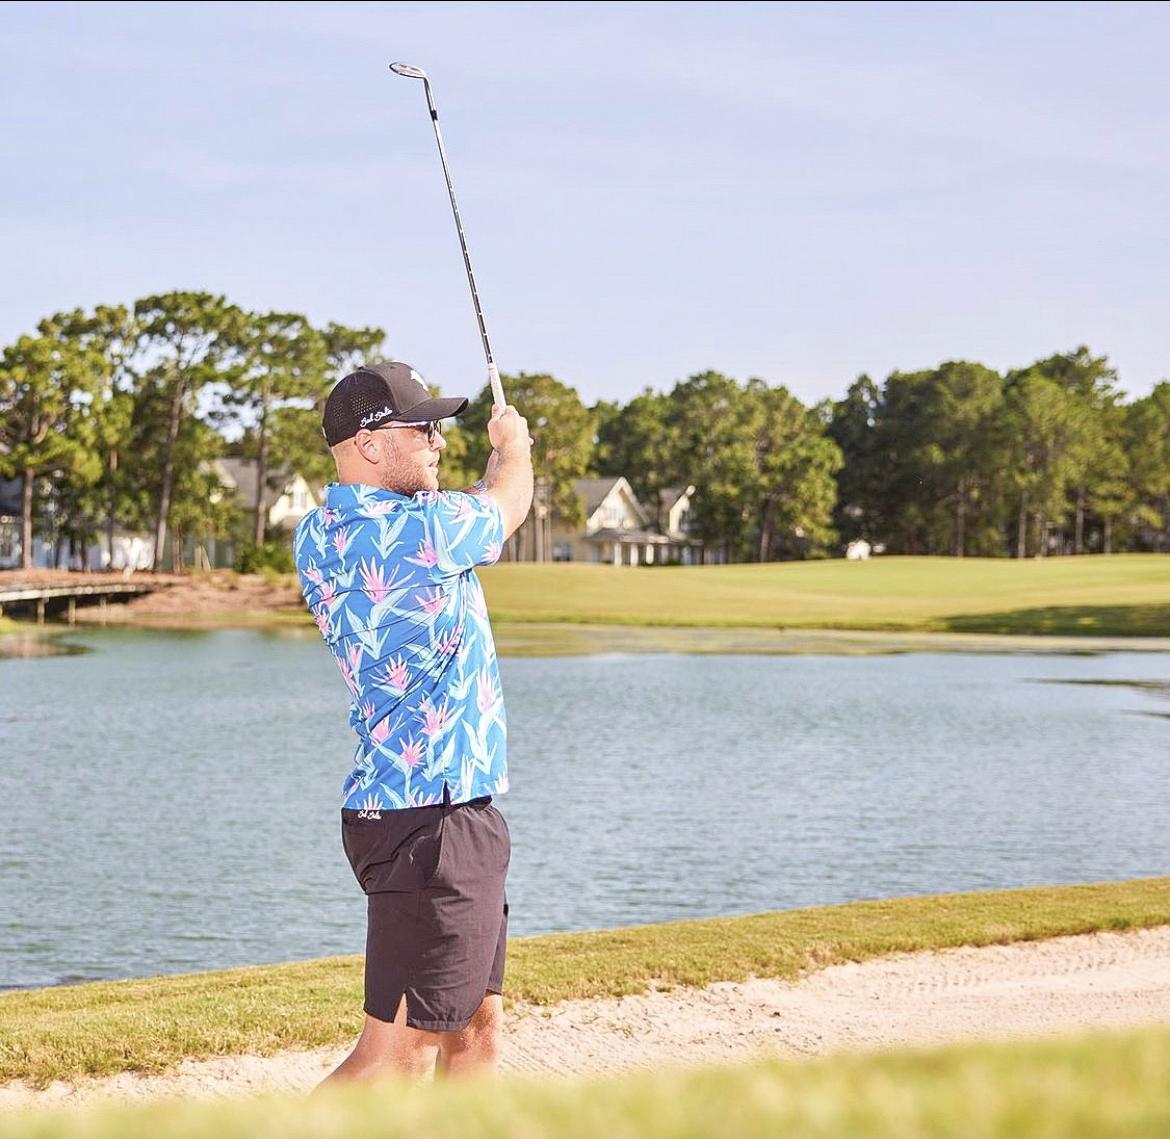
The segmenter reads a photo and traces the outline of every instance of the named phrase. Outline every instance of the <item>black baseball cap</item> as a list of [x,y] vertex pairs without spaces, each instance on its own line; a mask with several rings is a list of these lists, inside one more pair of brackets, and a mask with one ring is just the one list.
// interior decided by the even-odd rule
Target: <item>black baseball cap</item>
[[468,399],[459,397],[439,398],[433,397],[419,373],[407,363],[391,362],[360,368],[338,381],[327,398],[323,415],[322,429],[329,447],[351,438],[362,428],[373,428],[387,422],[423,423],[461,415],[468,405]]

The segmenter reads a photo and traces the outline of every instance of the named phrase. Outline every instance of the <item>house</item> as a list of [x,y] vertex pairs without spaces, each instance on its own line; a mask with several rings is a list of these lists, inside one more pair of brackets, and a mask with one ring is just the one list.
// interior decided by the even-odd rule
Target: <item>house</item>
[[0,569],[20,566],[20,557],[21,497],[22,485],[19,479],[0,479]]
[[[269,469],[261,495],[261,507],[265,511],[267,529],[291,533],[304,515],[323,502],[321,488],[315,488],[300,474],[285,468]],[[248,514],[252,513],[255,504],[259,466],[257,460],[237,458],[218,458],[211,465],[224,490],[236,493],[241,508]]]
[[702,561],[702,543],[687,536],[687,519],[694,487],[672,489],[661,493],[657,518],[643,507],[625,477],[576,479],[575,488],[582,502],[586,522],[582,528],[554,527],[552,534],[553,560],[635,565],[669,562],[696,564]]
[[[287,468],[277,468],[269,470],[261,495],[261,508],[265,513],[267,534],[271,537],[291,534],[303,516],[323,502],[323,488],[315,487],[300,474]],[[240,533],[252,536],[259,466],[257,460],[231,457],[212,459],[210,466],[220,485],[221,493],[235,495],[245,521]],[[233,565],[239,541],[235,538],[218,538],[209,535],[196,541],[188,538],[184,552],[187,563],[209,568],[225,568]]]

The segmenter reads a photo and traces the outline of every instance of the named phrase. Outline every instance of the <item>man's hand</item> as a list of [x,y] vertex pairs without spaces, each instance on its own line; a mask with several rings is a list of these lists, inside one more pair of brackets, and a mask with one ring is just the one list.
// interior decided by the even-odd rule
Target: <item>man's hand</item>
[[533,442],[529,435],[527,422],[519,413],[515,407],[507,406],[501,409],[498,405],[493,405],[492,414],[487,426],[489,439],[494,449],[504,455],[521,450],[526,454]]
[[484,477],[486,492],[500,505],[506,539],[523,523],[531,506],[533,494],[533,475],[531,457],[532,440],[529,435],[527,422],[513,406],[494,406],[487,426],[489,438],[493,448]]

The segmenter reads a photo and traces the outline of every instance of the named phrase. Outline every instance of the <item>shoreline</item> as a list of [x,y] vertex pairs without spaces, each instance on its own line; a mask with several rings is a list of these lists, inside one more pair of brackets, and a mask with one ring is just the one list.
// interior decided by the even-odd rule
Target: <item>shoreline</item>
[[[1096,655],[1119,652],[1170,653],[1170,637],[1036,634],[1012,634],[804,627],[623,625],[586,623],[497,621],[492,624],[500,657],[613,656],[655,654],[694,655],[893,655],[917,653],[1026,654],[1035,655]],[[29,658],[87,652],[86,647],[69,644],[69,636],[93,631],[208,632],[237,629],[313,639],[320,637],[309,617],[277,610],[196,614],[145,614],[123,621],[84,620],[73,626],[16,623],[16,630],[0,630],[0,659]]]
[[[505,1008],[531,1011],[538,1019],[567,1002],[610,1002],[673,993],[689,999],[697,990],[762,981],[796,984],[832,965],[851,968],[900,954],[1007,952],[1016,946],[1058,939],[1162,930],[1158,978],[1170,995],[1170,877],[1111,882],[874,899],[792,910],[510,939]],[[0,1081],[22,1080],[41,1088],[55,1081],[172,1071],[188,1062],[342,1047],[360,1030],[362,958],[358,955],[120,981],[106,981],[0,993]]]
[[[751,977],[741,981],[718,981],[699,988],[511,1006],[505,1018],[502,1072],[508,1075],[605,1076],[631,1071],[880,1051],[974,1042],[1033,1040],[1083,1031],[1170,1025],[1170,924],[1122,932],[1105,931],[996,945],[889,953],[866,961],[828,964],[791,981]],[[21,1078],[0,1084],[0,1110],[169,1098],[220,1099],[274,1092],[302,1094],[311,1090],[349,1051],[348,1044],[182,1061],[171,1071],[60,1078],[39,1089]]]

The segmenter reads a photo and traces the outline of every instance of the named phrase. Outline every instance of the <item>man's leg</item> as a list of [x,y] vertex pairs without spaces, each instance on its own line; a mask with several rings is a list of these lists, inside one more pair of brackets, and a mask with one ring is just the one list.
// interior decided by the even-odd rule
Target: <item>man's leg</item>
[[362,1033],[352,1052],[319,1086],[349,1080],[363,1080],[396,1074],[417,1079],[430,1072],[434,1064],[441,1037],[459,1034],[424,1031],[406,1026],[407,1004],[403,995],[393,1022],[386,1022],[367,1015]]
[[462,1030],[437,1033],[439,1050],[436,1073],[451,1076],[496,1074],[502,1045],[502,996],[488,992],[470,1021]]

